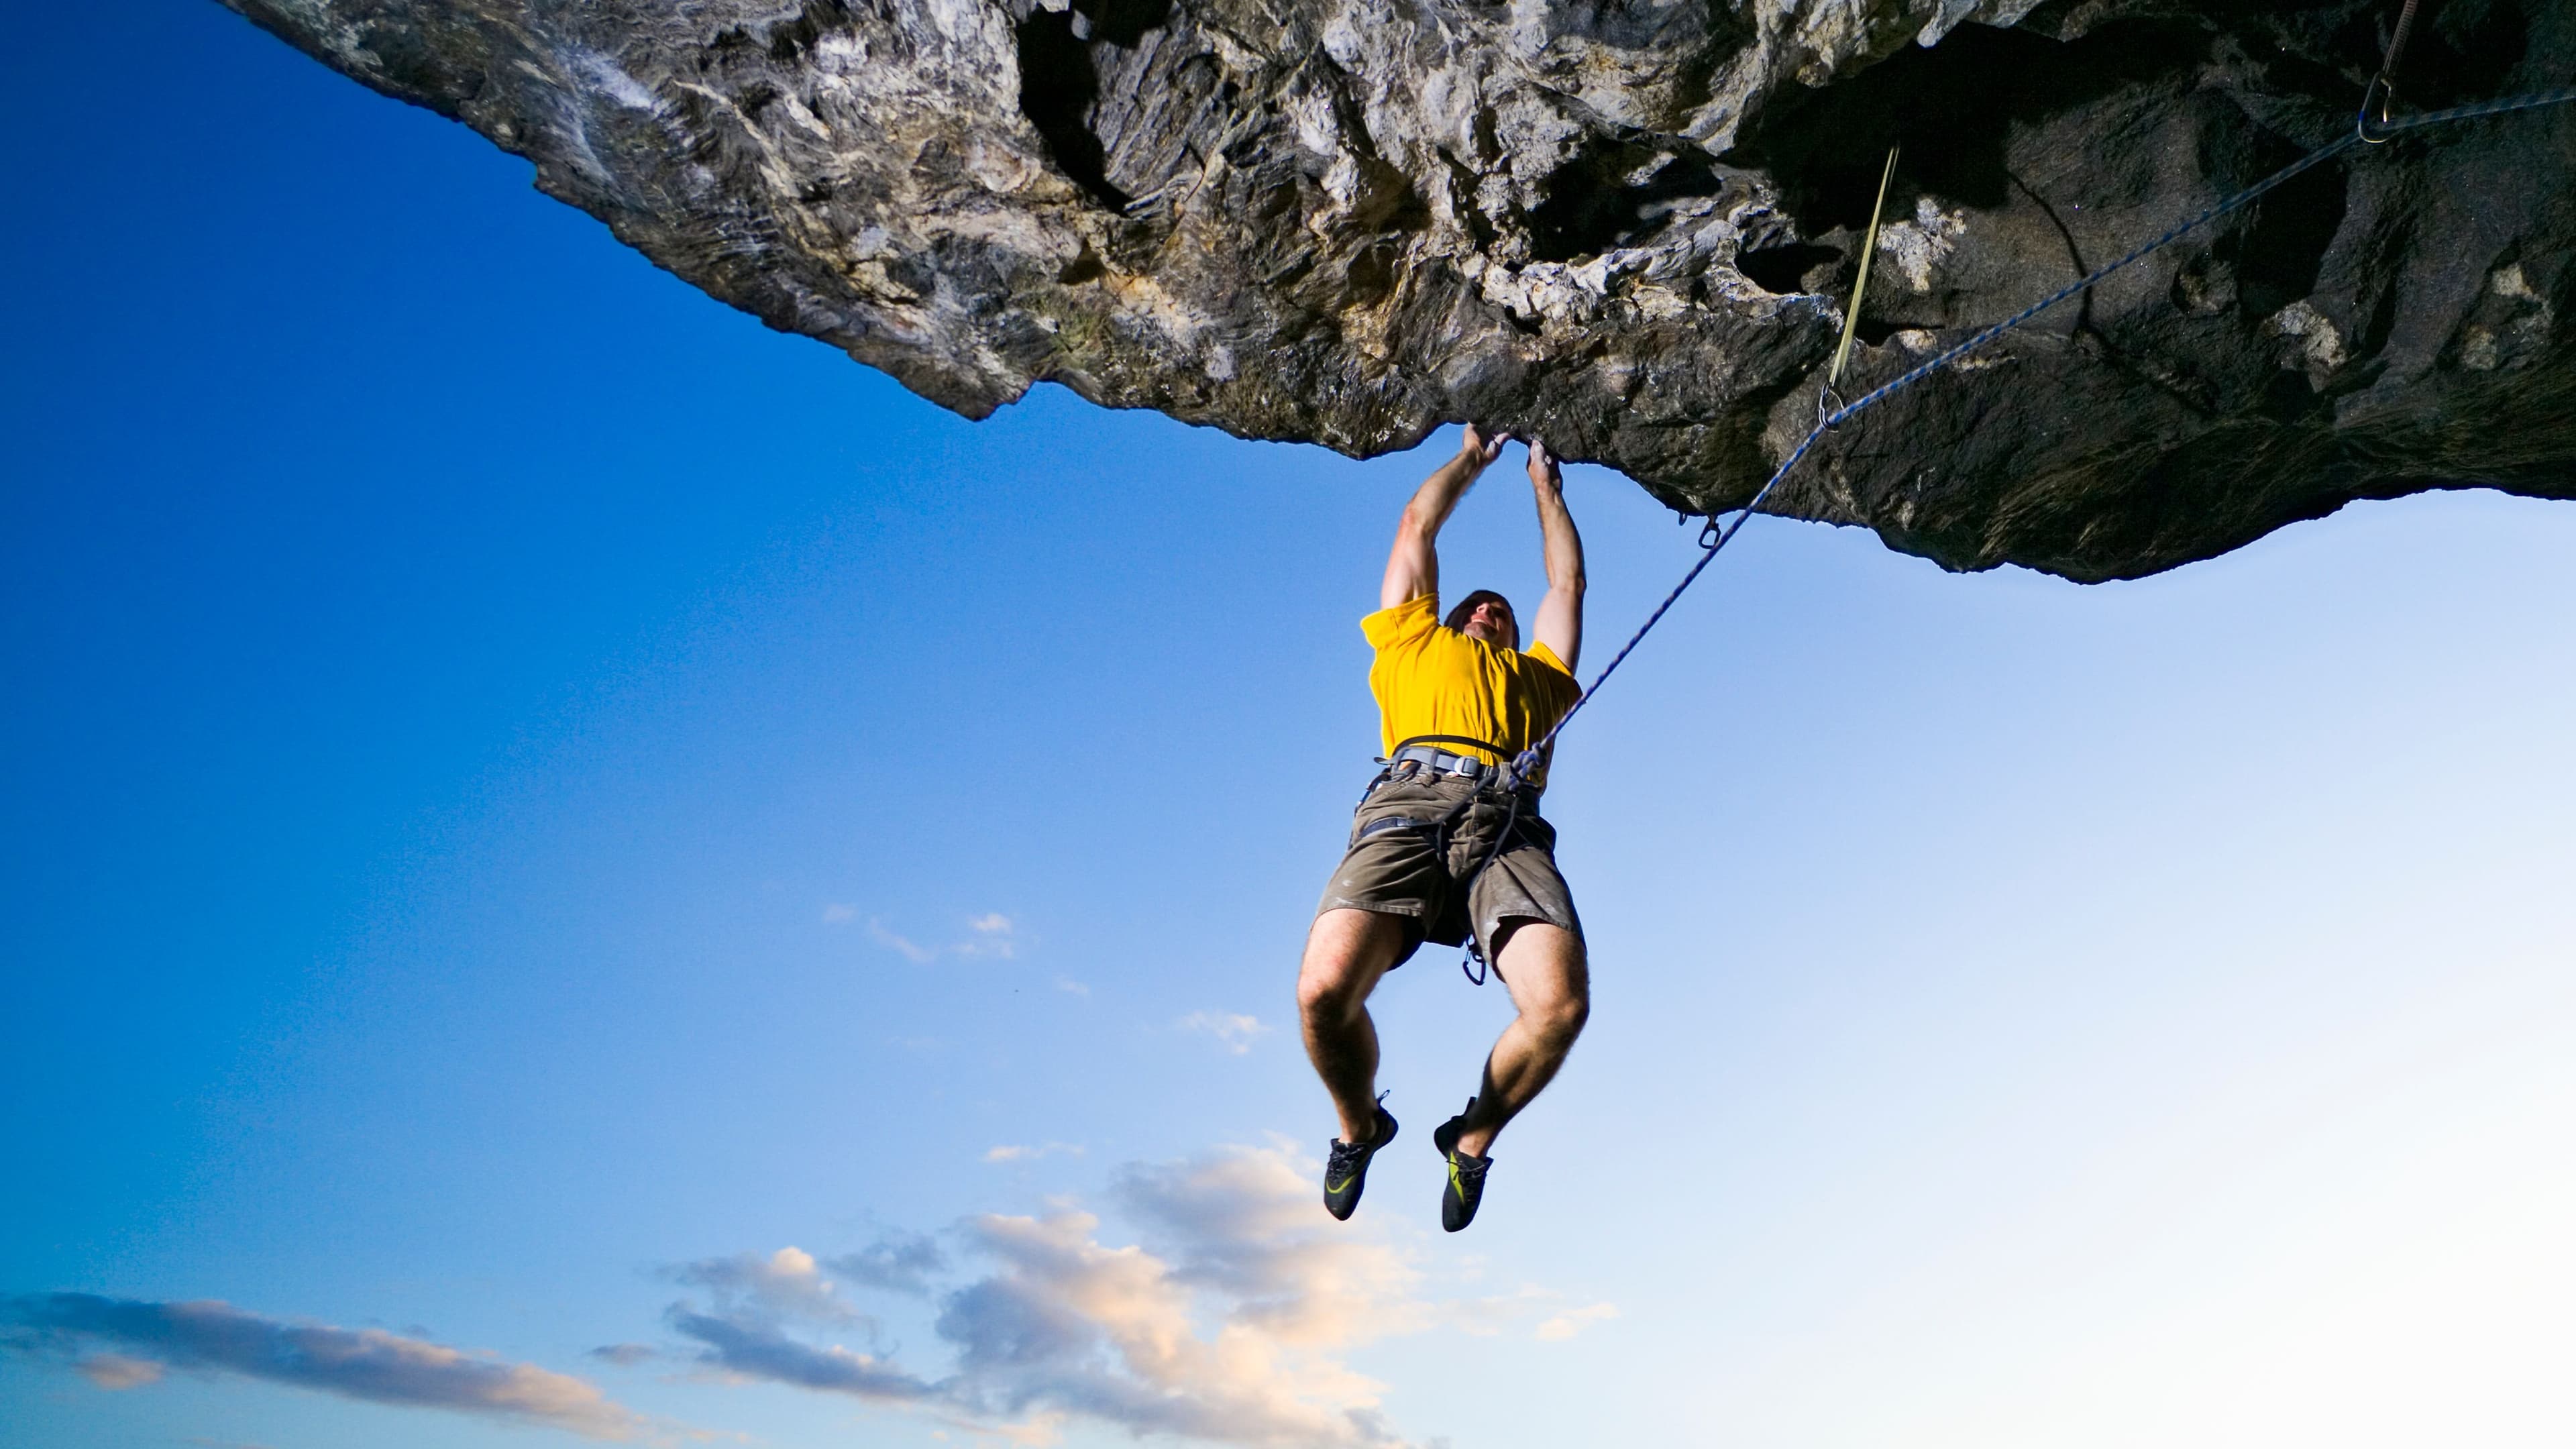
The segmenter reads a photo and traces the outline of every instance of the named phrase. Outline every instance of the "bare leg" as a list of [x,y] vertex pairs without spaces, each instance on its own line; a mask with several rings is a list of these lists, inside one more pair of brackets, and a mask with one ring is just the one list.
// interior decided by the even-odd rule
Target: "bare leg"
[[1355,1144],[1368,1141],[1377,1131],[1374,1079],[1379,1057],[1377,1036],[1365,1003],[1377,983],[1394,964],[1405,943],[1405,921],[1395,915],[1345,908],[1321,913],[1313,923],[1300,971],[1298,995],[1302,1032],[1308,1055],[1333,1102],[1341,1124],[1341,1140]]
[[1488,1055],[1481,1087],[1456,1144],[1464,1153],[1486,1156],[1495,1137],[1554,1078],[1589,1015],[1588,960],[1580,937],[1543,921],[1523,920],[1507,933],[1497,950],[1497,962],[1518,1013]]

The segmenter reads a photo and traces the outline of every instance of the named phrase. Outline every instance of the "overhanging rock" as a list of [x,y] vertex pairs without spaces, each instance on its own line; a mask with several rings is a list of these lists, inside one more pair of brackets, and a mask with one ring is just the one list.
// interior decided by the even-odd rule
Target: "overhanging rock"
[[[370,87],[452,116],[535,164],[540,188],[595,215],[661,266],[778,328],[822,338],[940,404],[978,418],[1048,379],[1098,402],[1363,455],[1409,446],[1441,422],[1471,418],[1545,436],[1563,456],[1611,464],[1690,513],[1739,504],[1811,423],[1886,148],[1904,146],[1846,393],[1894,375],[2349,127],[2395,3],[2204,0],[876,0],[225,0],[253,20]],[[1767,509],[1875,529],[1890,545],[1962,569],[2013,562],[2087,581],[2141,575],[2219,553],[2354,499],[2473,484],[2556,498],[2576,493],[2576,363],[2568,319],[2576,236],[2576,106],[2466,124],[2346,155],[1832,435]],[[2576,71],[2576,7],[2533,0],[2448,0],[2429,9],[2401,75],[2400,103],[2419,109],[2565,83]]]

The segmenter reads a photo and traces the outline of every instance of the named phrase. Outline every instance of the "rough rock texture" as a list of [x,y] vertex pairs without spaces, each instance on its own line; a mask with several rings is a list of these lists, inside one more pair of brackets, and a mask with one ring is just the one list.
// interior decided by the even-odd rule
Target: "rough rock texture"
[[[1544,434],[1565,456],[1611,463],[1691,513],[1739,503],[1812,420],[1885,149],[1904,145],[1847,395],[2034,299],[2349,126],[2397,0],[1068,0],[649,0],[225,0],[252,19],[369,86],[448,114],[536,164],[538,183],[685,279],[783,329],[816,336],[972,417],[1053,379],[1095,401],[1363,455],[1411,445],[1439,422],[1472,418]],[[2576,496],[2576,106],[2459,126],[2352,153],[1837,433],[1773,500],[1774,511],[1873,527],[1892,545],[1962,569],[2014,562],[2084,580],[2140,575],[2220,552],[2353,499],[2467,484]],[[2418,109],[2563,84],[2576,73],[2576,7],[2553,0],[2432,0],[2401,79],[2401,102]]]

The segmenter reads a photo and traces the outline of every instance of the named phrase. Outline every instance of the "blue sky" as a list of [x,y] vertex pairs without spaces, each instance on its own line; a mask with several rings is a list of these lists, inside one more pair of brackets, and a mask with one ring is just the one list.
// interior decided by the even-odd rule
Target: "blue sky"
[[[1457,1239],[1432,1228],[1437,1160],[1398,1148],[1347,1229],[1307,1201],[1330,1118],[1287,1019],[1297,944],[1375,742],[1360,635],[1395,510],[1443,447],[1367,464],[1091,408],[1054,388],[971,425],[811,342],[771,333],[651,268],[467,131],[344,83],[209,3],[28,20],[0,95],[20,147],[8,257],[8,484],[0,494],[0,812],[0,1439],[12,1444],[472,1445],[735,1436],[770,1445],[1129,1441],[1130,1430],[1241,1443],[1888,1445],[2564,1443],[2576,1141],[2576,771],[2576,509],[2473,492],[2359,507],[2177,575],[2087,590],[2014,570],[1951,577],[1854,532],[1759,519],[1567,739],[1548,805],[1594,946],[1597,1010],[1566,1078],[1501,1143],[1485,1215]],[[1393,1107],[1418,1137],[1458,1106],[1506,1006],[1428,950],[1379,995]],[[1591,548],[1596,663],[1689,561],[1689,534],[1613,474],[1573,469],[1570,496]],[[1530,505],[1512,466],[1473,494],[1443,549],[1452,585],[1538,586]]]

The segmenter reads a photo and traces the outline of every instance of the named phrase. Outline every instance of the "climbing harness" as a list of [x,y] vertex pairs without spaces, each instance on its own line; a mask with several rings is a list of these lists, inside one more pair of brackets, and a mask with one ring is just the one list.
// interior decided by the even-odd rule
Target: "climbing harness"
[[[1704,516],[1699,557],[1555,723],[1499,773],[1496,784],[1513,794],[1536,770],[1544,752],[1820,439],[1845,421],[1925,379],[2218,218],[2238,210],[2310,170],[2364,144],[2378,145],[2405,133],[2461,122],[2576,102],[2575,86],[2391,119],[2386,101],[2392,75],[2409,37],[2419,0],[2407,0],[2380,71],[2367,89],[2352,130],[2192,216],[2086,276],[1942,352],[1857,399],[1828,410],[1728,523],[1716,512]],[[1460,965],[1471,981],[1481,984],[1483,955],[1471,932],[1468,958]],[[1500,852],[1501,836],[1495,848],[1459,886],[1466,890]],[[2372,124],[2372,101],[2381,101],[2378,125]],[[1853,324],[1846,318],[1846,340]]]
[[[1356,840],[1396,829],[1424,831],[1435,859],[1445,868],[1453,835],[1469,812],[1498,787],[1507,799],[1505,821],[1481,859],[1461,880],[1457,888],[1467,893],[1508,845],[1518,824],[1524,796],[1529,793],[1526,775],[1506,766],[1436,748],[1443,744],[1469,746],[1501,759],[1510,752],[1488,742],[1461,736],[1425,735],[1403,739],[1381,762],[1385,767],[1370,781],[1359,802],[1363,806],[1385,784],[1405,776],[1406,766],[1422,772],[1452,774],[1472,782],[1469,792],[1440,816],[1426,819],[1390,815],[1360,828]],[[1482,985],[1491,967],[1469,907],[1467,954],[1459,965],[1471,984]],[[1519,758],[1535,769],[1531,751]]]

